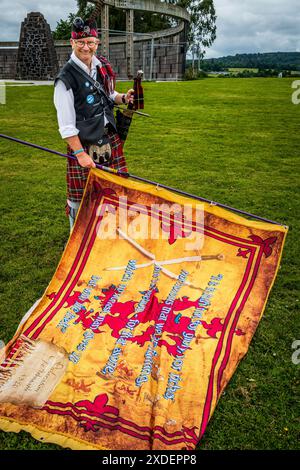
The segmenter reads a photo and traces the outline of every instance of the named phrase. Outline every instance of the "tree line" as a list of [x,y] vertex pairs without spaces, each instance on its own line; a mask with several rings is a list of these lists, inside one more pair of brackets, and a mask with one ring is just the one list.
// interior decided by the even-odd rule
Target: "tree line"
[[204,71],[225,71],[231,68],[243,68],[263,70],[284,71],[300,71],[300,52],[276,52],[272,53],[263,53],[241,54],[237,54],[234,56],[229,56],[213,59],[205,59],[202,61],[201,68]]

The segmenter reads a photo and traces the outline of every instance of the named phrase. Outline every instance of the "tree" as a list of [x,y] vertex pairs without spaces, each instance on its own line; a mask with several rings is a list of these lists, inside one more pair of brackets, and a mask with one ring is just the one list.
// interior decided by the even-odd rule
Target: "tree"
[[216,12],[213,0],[165,0],[167,3],[176,4],[188,10],[191,16],[191,21],[188,33],[188,40],[190,47],[196,46],[199,55],[203,58],[206,50],[208,48],[212,45],[216,38],[216,18],[217,20]]
[[67,20],[60,19],[57,23],[57,25],[55,30],[53,33],[53,38],[56,40],[66,40],[70,38],[71,28],[72,28],[72,24],[76,16],[76,14],[69,13]]
[[204,56],[206,49],[212,45],[216,38],[216,20],[217,18],[213,0],[203,0],[202,2],[196,1],[191,1],[190,9],[191,11],[191,25],[190,29],[189,40],[194,43],[200,46],[202,58]]
[[72,26],[74,20],[77,16],[81,16],[82,18],[86,19],[90,17],[94,9],[94,5],[87,2],[87,0],[77,0],[78,11],[75,13],[69,13],[67,20],[60,19],[57,23],[56,30],[52,33],[55,40],[65,40],[69,39],[71,34]]
[[135,32],[142,33],[146,33],[166,29],[172,26],[172,22],[170,18],[165,15],[148,12],[141,12],[137,11],[135,14]]

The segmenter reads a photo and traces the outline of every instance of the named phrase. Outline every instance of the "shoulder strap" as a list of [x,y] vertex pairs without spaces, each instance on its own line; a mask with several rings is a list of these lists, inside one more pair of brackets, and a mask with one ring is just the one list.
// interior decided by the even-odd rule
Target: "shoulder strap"
[[99,82],[95,80],[89,75],[71,59],[67,62],[87,80],[92,84],[94,88],[99,94],[100,95],[104,95],[109,102],[114,106],[114,101],[108,96],[106,92],[102,86]]

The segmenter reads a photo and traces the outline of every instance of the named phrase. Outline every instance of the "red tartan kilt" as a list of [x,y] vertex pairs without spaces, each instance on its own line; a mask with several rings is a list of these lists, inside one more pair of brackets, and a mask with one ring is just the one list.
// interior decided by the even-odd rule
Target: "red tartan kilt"
[[[66,177],[67,185],[67,199],[73,202],[80,202],[82,198],[89,173],[90,170],[88,168],[84,168],[80,166],[77,160],[73,159],[68,159],[67,164],[67,173]],[[111,142],[112,152],[112,162],[110,165],[110,167],[116,170],[127,172],[126,161],[123,152],[123,146],[122,142],[119,137],[117,133],[108,133]],[[73,152],[69,146],[67,151],[70,156]],[[68,213],[68,206],[67,208],[67,215]],[[87,151],[86,147],[84,151]]]

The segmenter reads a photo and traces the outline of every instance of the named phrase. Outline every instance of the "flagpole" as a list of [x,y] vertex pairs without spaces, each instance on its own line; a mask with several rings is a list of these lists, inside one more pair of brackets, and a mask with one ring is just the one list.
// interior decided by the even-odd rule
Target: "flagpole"
[[[202,197],[170,187],[166,185],[158,183],[148,179],[134,175],[130,173],[117,170],[104,166],[96,164],[97,168],[107,172],[116,174],[121,176],[133,178],[133,179],[156,186],[156,187],[166,189],[184,196],[192,198],[210,204],[210,205],[220,207],[237,213],[246,216],[254,218],[261,221],[269,223],[286,227],[286,225],[272,220],[267,219],[245,211],[237,209],[228,205],[212,201]],[[61,153],[51,149],[44,147],[25,141],[9,136],[0,133],[0,138],[6,139],[17,143],[60,156],[66,158],[70,158],[76,160],[78,159],[75,156]]]

